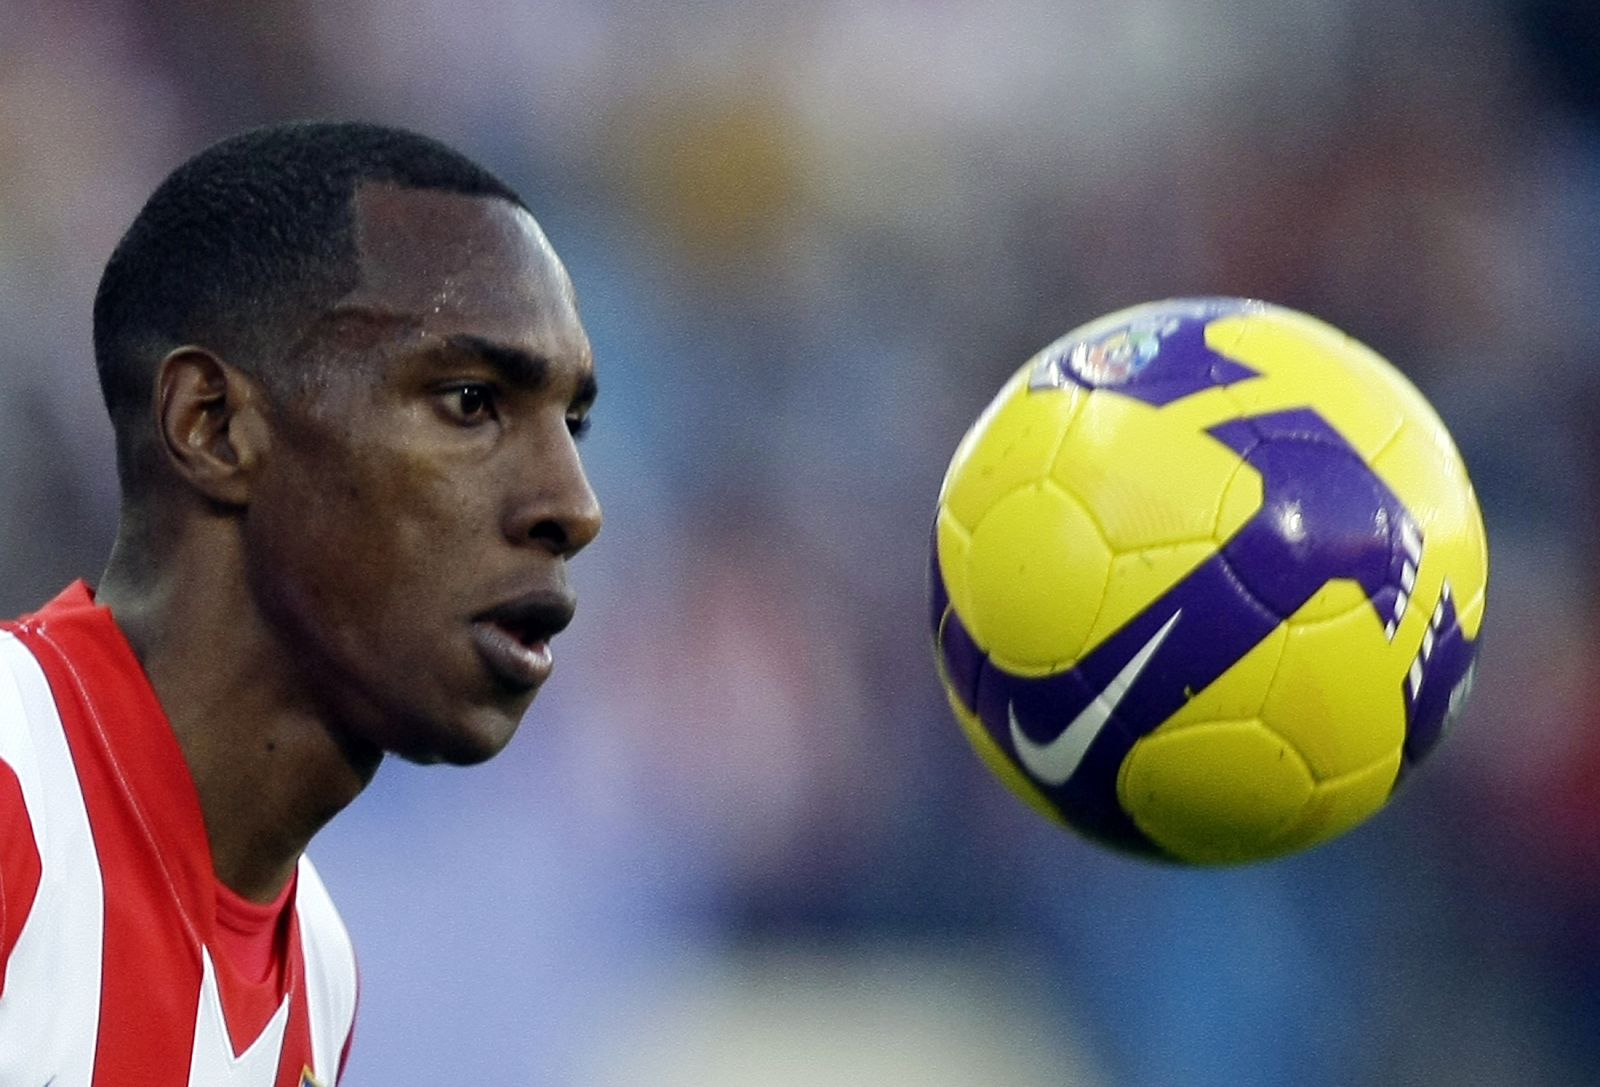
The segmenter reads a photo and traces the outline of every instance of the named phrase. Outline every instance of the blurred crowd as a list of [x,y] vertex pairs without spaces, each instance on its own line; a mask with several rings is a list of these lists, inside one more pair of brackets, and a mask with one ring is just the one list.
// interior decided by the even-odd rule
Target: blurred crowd
[[[680,6],[617,0],[0,0],[0,611],[19,613],[102,565],[118,511],[111,446],[91,363],[89,309],[101,264],[148,191],[184,156],[238,127],[295,117],[355,117],[414,126],[469,151],[521,190],[573,272],[604,388],[585,458],[607,511],[607,530],[573,570],[582,602],[552,683],[508,754],[470,772],[391,766],[313,848],[361,951],[364,993],[349,1084],[1301,1084],[1593,1084],[1600,1071],[1600,683],[1588,657],[1597,617],[1592,541],[1600,450],[1600,8],[1574,0],[800,0],[704,0]],[[925,629],[926,552],[933,499],[955,441],[1008,374],[1036,349],[1091,316],[1141,300],[1189,294],[1258,296],[1316,313],[1379,349],[1419,383],[1454,431],[1479,490],[1491,537],[1491,587],[1476,699],[1457,732],[1372,824],[1308,855],[1249,869],[1191,873],[1110,856],[1041,822],[984,773],[944,708]]]

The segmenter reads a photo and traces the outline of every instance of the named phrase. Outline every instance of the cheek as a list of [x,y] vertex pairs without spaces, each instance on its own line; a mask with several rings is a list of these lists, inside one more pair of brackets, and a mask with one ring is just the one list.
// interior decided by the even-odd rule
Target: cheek
[[262,508],[261,556],[280,584],[277,591],[294,597],[303,622],[316,620],[335,641],[366,638],[377,624],[397,648],[441,609],[459,607],[460,584],[473,565],[473,542],[487,516],[480,489],[467,487],[430,460],[400,446],[324,455],[284,473]]
[[278,465],[253,495],[246,522],[247,564],[256,595],[266,612],[298,642],[327,643],[329,630],[343,624],[355,588],[349,580],[367,565],[366,557],[357,553],[360,518],[347,500],[350,486],[338,463],[329,463],[313,479],[303,472],[288,472]]

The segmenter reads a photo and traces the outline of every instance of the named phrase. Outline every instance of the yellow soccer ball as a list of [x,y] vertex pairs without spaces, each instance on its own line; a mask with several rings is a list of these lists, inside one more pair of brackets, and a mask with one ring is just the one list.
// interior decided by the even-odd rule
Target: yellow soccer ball
[[932,619],[939,670],[956,717],[985,764],[1037,810],[1099,841],[1134,852],[1194,863],[1242,862],[1293,852],[1345,832],[1381,808],[1406,770],[1427,755],[1458,714],[1470,690],[1487,586],[1487,544],[1479,505],[1455,445],[1431,405],[1387,361],[1336,328],[1287,308],[1241,299],[1182,299],[1142,305],[1098,319],[1051,344],[1015,372],[958,445],[938,496],[932,560]]

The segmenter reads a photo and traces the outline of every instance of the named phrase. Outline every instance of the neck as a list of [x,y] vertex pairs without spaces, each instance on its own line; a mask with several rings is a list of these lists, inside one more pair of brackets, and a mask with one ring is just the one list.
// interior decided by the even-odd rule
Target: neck
[[242,897],[270,903],[290,879],[300,856],[314,834],[358,795],[374,774],[382,753],[352,741],[297,683],[293,648],[282,644],[262,615],[241,576],[242,556],[228,554],[233,541],[182,537],[163,542],[160,550],[138,544],[127,516],[97,593],[97,602],[109,608],[140,660],[172,727],[197,788],[217,878]]

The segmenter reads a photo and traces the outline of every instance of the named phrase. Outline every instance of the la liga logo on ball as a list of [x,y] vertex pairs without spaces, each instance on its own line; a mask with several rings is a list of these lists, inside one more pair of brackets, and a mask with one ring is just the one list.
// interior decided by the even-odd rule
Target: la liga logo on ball
[[1487,544],[1476,498],[1455,446],[1430,404],[1390,363],[1340,331],[1291,309],[1240,299],[1182,299],[1130,308],[1069,333],[1020,368],[960,442],[940,490],[933,536],[931,614],[939,671],[956,718],[986,765],[1036,809],[1102,842],[1137,853],[1196,863],[1238,863],[1297,851],[1342,833],[1380,809],[1403,776],[1431,751],[1469,694],[1487,581]]
[[1202,317],[1214,312],[1215,303],[1196,301],[1188,303],[1172,303],[1173,308],[1154,312],[1137,312],[1131,315],[1115,314],[1066,336],[1040,353],[1031,364],[1029,384],[1032,389],[1059,388],[1071,381],[1090,387],[1100,387],[1125,383],[1146,368],[1159,354],[1163,339],[1182,327],[1181,308],[1187,305],[1190,317]]

